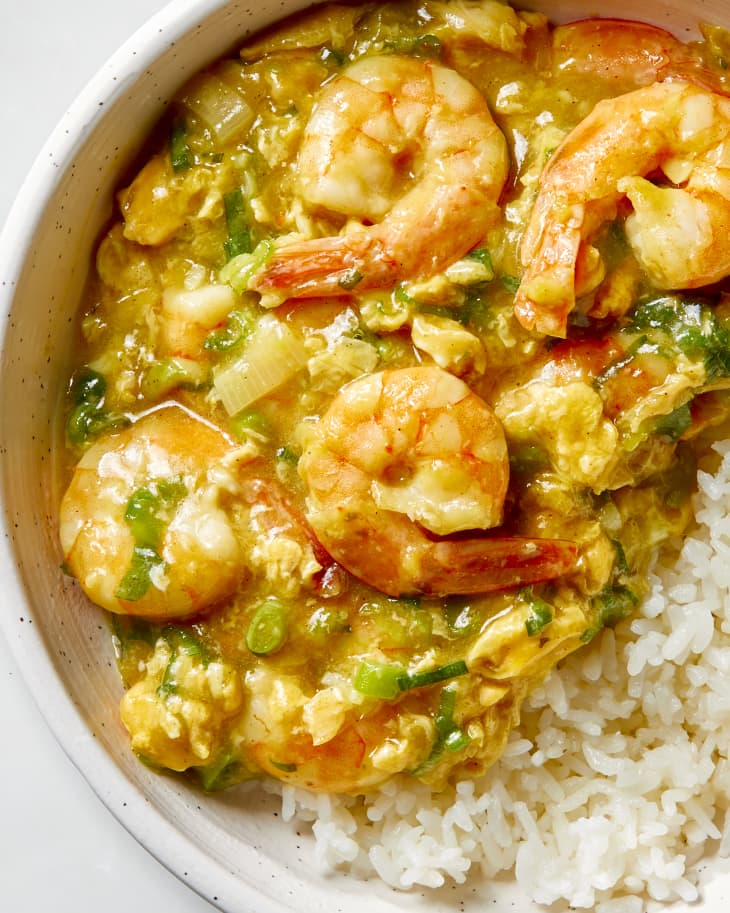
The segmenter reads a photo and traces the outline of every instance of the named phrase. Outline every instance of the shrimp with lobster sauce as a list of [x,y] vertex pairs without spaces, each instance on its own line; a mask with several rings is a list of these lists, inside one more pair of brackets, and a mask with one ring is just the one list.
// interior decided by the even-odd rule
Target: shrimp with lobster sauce
[[107,612],[125,693],[120,710],[133,750],[152,766],[183,772],[210,791],[262,775],[323,792],[365,793],[397,775],[439,787],[483,771],[500,756],[530,694],[557,664],[633,613],[646,593],[655,548],[682,535],[689,521],[694,467],[729,414],[730,308],[721,281],[729,272],[730,105],[716,51],[724,37],[688,46],[655,27],[607,19],[551,28],[545,18],[494,2],[403,2],[317,8],[251,41],[183,86],[145,152],[148,161],[120,192],[87,287],[58,463],[65,490],[59,510],[62,563],[88,598]]

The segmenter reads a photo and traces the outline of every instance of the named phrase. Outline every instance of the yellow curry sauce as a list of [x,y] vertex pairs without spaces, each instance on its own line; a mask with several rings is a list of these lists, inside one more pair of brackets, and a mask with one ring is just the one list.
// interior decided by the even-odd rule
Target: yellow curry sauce
[[[499,756],[526,694],[557,662],[630,613],[647,591],[647,566],[656,547],[685,529],[700,442],[727,415],[730,328],[711,243],[652,225],[657,213],[676,214],[665,200],[641,203],[670,185],[691,224],[695,173],[724,175],[723,32],[708,29],[705,43],[687,48],[658,30],[613,22],[600,44],[585,26],[553,32],[541,14],[517,13],[499,2],[424,2],[321,7],[275,28],[184,85],[159,131],[155,152],[117,197],[118,211],[100,243],[83,308],[79,353],[67,400],[68,489],[61,507],[61,538],[68,568],[92,600],[111,612],[124,693],[121,711],[135,753],[153,766],[194,773],[208,790],[264,774],[320,790],[358,793],[401,771],[435,785],[483,770]],[[685,145],[617,166],[615,198],[588,199],[579,168],[613,169],[617,145],[591,148],[612,116],[598,101],[633,92],[626,124],[648,104],[681,112],[662,129]],[[685,280],[663,279],[664,250],[696,271]],[[564,138],[596,110],[603,119],[573,150]],[[575,235],[572,262],[558,246]]]

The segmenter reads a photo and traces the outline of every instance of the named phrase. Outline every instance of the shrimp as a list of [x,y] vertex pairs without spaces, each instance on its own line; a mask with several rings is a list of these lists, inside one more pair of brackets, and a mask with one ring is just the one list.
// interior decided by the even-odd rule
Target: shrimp
[[250,755],[256,765],[267,774],[288,784],[319,792],[359,795],[386,781],[398,773],[406,772],[441,790],[455,767],[473,775],[484,771],[501,756],[511,729],[519,722],[520,686],[514,696],[505,687],[503,699],[496,706],[485,708],[476,724],[478,737],[460,752],[459,760],[442,757],[429,765],[428,759],[433,749],[435,733],[427,702],[420,708],[421,712],[410,712],[395,704],[385,704],[373,713],[348,723],[330,740],[317,744],[306,734],[289,734],[286,740],[259,742],[250,746]]
[[260,292],[304,298],[345,294],[354,288],[358,291],[394,285],[400,280],[431,276],[469,252],[499,218],[498,200],[509,169],[505,138],[493,121],[484,98],[468,81],[453,71],[428,60],[391,56],[363,58],[325,87],[308,122],[298,160],[302,196],[308,206],[375,223],[337,236],[279,243],[272,256],[250,280],[250,287]]
[[[567,318],[585,287],[580,275],[590,258],[590,241],[604,223],[616,217],[618,204],[627,199],[633,206],[624,226],[633,252],[655,286],[664,289],[689,289],[711,284],[730,274],[730,249],[726,242],[730,232],[730,99],[687,82],[661,82],[597,104],[592,112],[563,140],[541,175],[537,197],[519,251],[525,270],[515,298],[515,313],[522,326],[555,336],[566,336]],[[659,171],[675,186],[660,188],[645,178]]]
[[250,509],[250,526],[272,537],[285,536],[297,544],[303,554],[310,553],[318,568],[313,574],[312,585],[314,593],[332,595],[340,592],[346,588],[346,572],[337,565],[323,547],[298,509],[292,504],[283,491],[273,480],[253,477],[244,480],[241,485],[241,495],[244,502]]
[[628,84],[632,86],[644,86],[668,79],[681,78],[716,91],[721,87],[717,76],[705,66],[697,49],[680,41],[670,32],[644,22],[608,18],[579,20],[557,27],[553,33],[553,67],[556,71],[599,76],[618,87]]
[[[361,794],[398,773],[406,772],[441,789],[455,765],[472,773],[480,772],[499,758],[509,733],[519,720],[519,707],[527,688],[521,680],[486,684],[479,672],[459,679],[459,711],[453,723],[471,734],[465,745],[453,752],[433,756],[437,735],[435,720],[442,688],[421,687],[404,693],[391,700],[367,699],[353,703],[349,686],[335,684],[318,689],[313,695],[302,691],[296,677],[260,667],[246,674],[245,683],[248,699],[238,731],[247,767],[266,773],[289,784],[322,792]],[[484,656],[475,658],[475,663],[483,662]]]
[[[288,732],[284,735],[277,733],[277,726],[271,731],[260,723],[264,739],[252,743],[249,750],[254,763],[270,776],[307,789],[325,792],[357,794],[387,780],[394,772],[386,767],[379,768],[373,761],[373,757],[382,746],[397,737],[399,718],[395,706],[384,706],[373,715],[348,723],[330,739],[317,745],[307,732]],[[422,754],[427,748],[428,731],[424,725],[419,746]],[[414,756],[413,767],[418,763]]]
[[489,406],[461,380],[436,367],[424,366],[366,375],[344,386],[316,427],[298,466],[308,491],[307,518],[327,552],[356,577],[390,596],[463,594],[492,591],[557,577],[570,570],[576,559],[576,544],[564,540],[474,537],[453,539],[441,538],[460,531],[492,529],[501,523],[509,476],[507,449],[502,427]]
[[244,561],[227,490],[236,485],[230,460],[235,458],[234,447],[221,432],[179,407],[171,405],[147,414],[120,432],[110,434],[87,451],[79,463],[60,506],[60,537],[66,564],[91,600],[111,612],[161,619],[181,618],[205,609],[232,594],[242,577]]

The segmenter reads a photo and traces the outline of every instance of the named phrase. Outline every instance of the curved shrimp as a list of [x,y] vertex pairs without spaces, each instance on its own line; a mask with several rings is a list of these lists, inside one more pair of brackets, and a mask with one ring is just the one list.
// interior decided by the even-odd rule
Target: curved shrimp
[[666,79],[681,78],[717,92],[721,87],[717,77],[703,62],[697,49],[678,40],[672,33],[653,25],[638,21],[608,18],[577,20],[558,27],[553,31],[553,69],[562,72],[585,73],[600,77],[618,86],[646,86]]
[[[730,249],[726,243],[730,232],[730,99],[686,82],[661,82],[602,102],[563,140],[541,175],[538,193],[519,253],[525,269],[515,300],[515,313],[522,326],[555,336],[565,336],[568,316],[581,292],[581,272],[591,240],[602,224],[616,217],[618,204],[627,198],[634,207],[625,224],[629,245],[656,287],[664,289],[698,288],[730,275]],[[659,187],[644,178],[659,171],[675,186]]]
[[427,702],[416,712],[405,711],[396,704],[385,704],[372,713],[348,723],[330,740],[316,745],[309,735],[291,734],[280,742],[273,740],[255,743],[247,748],[256,766],[269,775],[286,783],[318,792],[362,794],[398,774],[406,772],[440,790],[454,767],[474,774],[485,771],[502,753],[511,729],[518,723],[521,694],[519,685],[513,695],[507,688],[491,687],[502,692],[499,705],[482,709],[477,725],[479,736],[460,751],[458,759],[443,756],[431,765],[428,761],[434,742],[434,729]]
[[[391,285],[401,280],[432,275],[461,257],[479,242],[499,217],[498,200],[509,169],[505,138],[494,123],[484,98],[462,75],[428,60],[390,56],[362,58],[324,88],[307,126],[298,161],[302,196],[309,206],[376,223],[338,236],[278,244],[271,258],[249,282],[251,289],[293,297],[341,295],[356,287],[358,291]],[[417,175],[408,188],[410,173]]]
[[[247,765],[293,785],[322,792],[361,794],[398,773],[406,772],[441,789],[455,766],[473,773],[483,770],[499,757],[511,729],[516,725],[526,686],[522,680],[487,684],[479,672],[459,679],[459,709],[452,723],[470,734],[461,747],[433,757],[437,731],[435,720],[443,693],[442,686],[417,688],[392,699],[366,699],[354,705],[347,696],[350,687],[326,686],[311,695],[303,693],[294,677],[260,668],[246,675],[247,704],[238,731]],[[474,655],[475,666],[485,658]]]
[[[260,769],[274,778],[318,792],[351,793],[355,794],[376,786],[391,777],[395,771],[385,766],[379,767],[375,762],[378,750],[398,736],[398,713],[395,706],[384,706],[372,715],[348,723],[333,737],[322,743],[316,744],[308,733],[301,731],[281,734],[275,725],[271,731],[264,725],[260,724],[262,740],[253,742],[249,748],[250,755]],[[420,753],[427,749],[428,731],[425,726],[419,746]],[[413,767],[417,764],[416,756],[413,760]]]
[[462,531],[492,529],[500,524],[509,477],[507,450],[503,431],[491,408],[459,379],[436,367],[417,367],[366,375],[345,386],[331,403],[304,452],[298,467],[309,491],[307,518],[328,553],[354,575],[389,596],[486,592],[544,580],[566,573],[576,561],[576,545],[563,540],[473,537],[456,539],[438,538]]
[[90,448],[80,460],[60,507],[60,536],[66,563],[92,601],[112,612],[155,618],[180,618],[205,609],[233,593],[244,569],[243,554],[226,499],[226,486],[235,484],[227,459],[235,450],[224,434],[175,405],[149,413],[121,432],[111,434]]

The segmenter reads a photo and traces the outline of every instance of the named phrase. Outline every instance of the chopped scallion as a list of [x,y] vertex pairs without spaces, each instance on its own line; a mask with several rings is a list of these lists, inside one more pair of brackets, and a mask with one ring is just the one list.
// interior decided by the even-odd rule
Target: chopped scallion
[[230,192],[225,194],[223,199],[228,230],[228,237],[224,243],[224,249],[228,261],[241,254],[250,254],[253,249],[252,239],[247,210],[241,189],[240,187]]
[[178,478],[157,480],[147,489],[139,489],[133,493],[127,504],[124,517],[138,546],[157,549],[166,524],[161,514],[174,506],[188,493],[184,482]]
[[150,575],[153,569],[164,563],[158,552],[161,539],[167,523],[163,513],[175,506],[188,491],[182,479],[160,479],[148,488],[139,489],[132,494],[127,503],[124,518],[132,534],[135,543],[129,568],[122,579],[115,594],[117,598],[129,601],[137,601],[142,598],[152,583]]
[[453,752],[458,752],[470,744],[471,739],[466,733],[459,729],[454,729],[444,738],[444,744],[447,749]]
[[66,432],[69,442],[76,446],[81,446],[91,438],[105,431],[128,424],[129,420],[126,416],[104,410],[107,385],[104,377],[97,372],[87,368],[74,378],[69,391],[69,396],[74,406],[67,421]]
[[529,613],[525,621],[525,627],[529,637],[535,636],[542,632],[553,620],[553,614],[552,607],[546,602],[540,598],[530,594],[527,600],[529,607]]
[[160,499],[148,489],[139,489],[130,497],[125,511],[124,518],[138,546],[153,549],[157,549],[165,523],[157,516],[160,508]]
[[157,695],[164,698],[178,691],[178,682],[175,676],[175,667],[180,654],[199,659],[203,666],[207,666],[210,660],[210,656],[206,647],[194,634],[183,628],[171,625],[164,628],[161,635],[171,648],[171,655],[160,685],[157,690]]
[[420,765],[411,772],[414,776],[422,776],[430,772],[437,764],[446,749],[453,752],[457,752],[463,749],[471,742],[471,738],[454,722],[454,715],[457,694],[455,687],[450,685],[442,690],[435,719],[436,736],[429,755]]
[[154,648],[161,634],[159,626],[134,616],[123,615],[114,613],[111,620],[113,632],[121,645],[123,652],[129,643],[134,641],[141,642],[150,647]]
[[593,606],[598,612],[598,618],[601,626],[612,626],[630,614],[638,603],[638,598],[628,587],[619,585],[605,587],[593,600]]
[[201,785],[206,792],[216,792],[252,778],[254,775],[244,766],[235,750],[229,749],[220,753],[219,757],[212,763],[195,769]]
[[537,445],[524,444],[517,445],[510,452],[509,458],[510,470],[517,473],[525,475],[532,475],[549,468],[550,462],[549,458],[545,450]]
[[184,119],[178,118],[173,122],[170,133],[169,145],[170,161],[174,172],[179,173],[183,172],[191,168],[194,163],[192,152],[188,143],[188,139],[187,126]]
[[204,348],[209,351],[226,352],[231,350],[246,340],[253,330],[253,320],[245,311],[235,310],[228,315],[225,326],[210,333],[204,343]]
[[611,540],[613,546],[616,553],[616,570],[619,575],[627,575],[631,573],[630,569],[622,543],[618,540]]
[[483,616],[474,600],[463,597],[450,597],[444,607],[444,613],[449,632],[452,636],[461,637],[476,633],[481,626],[483,620]]
[[455,726],[453,717],[456,703],[456,690],[452,687],[446,686],[441,693],[439,706],[435,722],[437,733],[443,738],[453,731]]
[[182,652],[191,657],[197,657],[201,659],[206,666],[210,659],[208,651],[202,641],[189,631],[181,627],[169,625],[164,628],[161,635],[170,645],[177,652]]
[[398,696],[400,692],[400,679],[404,673],[401,666],[363,661],[358,668],[354,678],[353,685],[356,691],[369,697],[391,700]]
[[272,597],[267,599],[260,605],[249,624],[246,635],[246,643],[250,651],[257,655],[268,655],[279,649],[284,643],[287,633],[287,612],[285,606],[278,600]]
[[105,397],[107,384],[105,378],[97,372],[91,369],[85,369],[81,374],[74,378],[70,391],[73,401],[78,405],[85,404],[100,403]]
[[152,363],[145,373],[141,383],[141,392],[147,399],[158,400],[184,384],[190,384],[195,385],[199,374],[196,366],[192,366],[189,360],[175,357],[161,359]]
[[655,420],[654,433],[660,436],[665,437],[671,442],[677,442],[682,436],[691,426],[693,421],[689,402],[687,402],[677,408],[667,415],[660,416]]
[[270,759],[270,763],[276,768],[281,771],[286,772],[294,772],[297,770],[297,766],[295,763],[285,762],[281,762]]
[[281,462],[294,466],[296,466],[299,460],[299,456],[292,450],[286,446],[282,446],[276,450],[276,459]]
[[464,675],[468,673],[468,668],[466,664],[463,660],[458,660],[432,670],[422,672],[408,673],[402,674],[398,679],[399,688],[403,691],[410,690],[414,688],[429,686],[439,682]]
[[412,36],[395,39],[388,39],[383,42],[383,49],[387,52],[392,52],[398,54],[420,57],[436,58],[440,56],[442,48],[442,44],[440,40],[436,35],[430,34]]
[[355,269],[353,269],[344,275],[338,282],[339,286],[345,290],[351,290],[361,283],[365,277],[363,273]]
[[116,598],[128,601],[138,601],[145,595],[151,584],[150,574],[153,569],[163,563],[163,560],[154,548],[135,546],[132,555],[130,564],[115,593]]
[[478,248],[471,251],[465,255],[464,259],[477,261],[483,265],[489,271],[493,273],[493,263],[490,252],[487,248]]
[[319,58],[325,65],[339,67],[345,62],[345,55],[340,51],[328,46],[324,46],[320,51]]
[[270,259],[274,252],[274,245],[272,241],[265,239],[258,243],[251,253],[242,253],[232,258],[222,269],[219,276],[221,281],[231,286],[240,295],[248,289],[248,282],[263,265]]
[[251,409],[245,410],[232,417],[229,422],[229,426],[232,433],[239,439],[244,439],[251,433],[260,437],[269,438],[272,433],[272,429],[271,425],[265,416],[258,410]]
[[400,304],[407,304],[414,305],[418,303],[415,298],[408,293],[403,285],[399,285],[395,288],[394,297],[396,302]]
[[161,682],[157,689],[157,696],[164,699],[170,695],[176,693],[178,688],[178,683],[175,677],[174,668],[175,660],[177,659],[177,655],[174,651],[166,668]]
[[592,600],[592,607],[596,615],[596,623],[585,630],[580,637],[581,642],[588,643],[604,627],[612,627],[631,613],[638,603],[638,597],[626,586],[618,584],[607,586],[596,596]]

